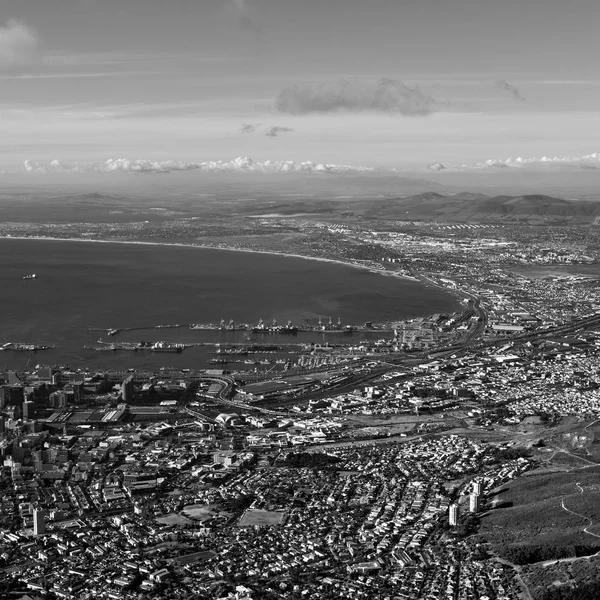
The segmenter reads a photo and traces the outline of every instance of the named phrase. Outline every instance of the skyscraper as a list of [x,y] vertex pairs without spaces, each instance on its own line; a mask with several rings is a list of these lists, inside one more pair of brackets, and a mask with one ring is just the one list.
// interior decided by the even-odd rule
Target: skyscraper
[[121,393],[123,402],[128,403],[132,401],[134,393],[134,385],[133,376],[131,375],[125,379],[122,384],[121,389]]
[[479,494],[473,493],[470,495],[470,499],[469,508],[471,513],[477,513],[479,510]]
[[33,516],[34,536],[44,535],[45,531],[45,511],[38,506],[36,506],[33,511]]
[[449,506],[449,522],[450,526],[455,526],[458,524],[459,516],[459,508],[458,504],[455,503]]
[[33,401],[27,400],[23,403],[23,417],[26,419],[34,419],[35,417],[35,404]]

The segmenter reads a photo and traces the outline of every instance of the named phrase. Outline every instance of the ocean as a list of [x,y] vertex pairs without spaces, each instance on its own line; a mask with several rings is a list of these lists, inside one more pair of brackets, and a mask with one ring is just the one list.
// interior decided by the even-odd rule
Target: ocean
[[[0,345],[7,342],[47,344],[56,348],[35,353],[7,351],[0,353],[0,366],[19,370],[37,364],[59,364],[77,367],[157,369],[161,366],[180,368],[206,368],[214,350],[191,348],[180,354],[87,351],[83,346],[96,346],[99,338],[109,341],[163,340],[177,342],[250,342],[249,334],[190,330],[187,326],[175,329],[151,329],[158,325],[218,322],[222,319],[254,324],[261,318],[269,325],[273,319],[284,325],[289,319],[298,324],[341,319],[343,324],[362,325],[368,320],[376,323],[460,309],[457,299],[448,293],[415,281],[388,276],[341,264],[266,254],[174,246],[42,240],[0,239]],[[296,336],[263,336],[253,342],[299,342],[324,341],[325,335],[318,333],[302,333]],[[105,330],[114,328],[149,328],[123,333],[108,339]],[[363,339],[366,334],[354,333],[351,340]],[[24,280],[24,275],[36,273],[36,279]]]

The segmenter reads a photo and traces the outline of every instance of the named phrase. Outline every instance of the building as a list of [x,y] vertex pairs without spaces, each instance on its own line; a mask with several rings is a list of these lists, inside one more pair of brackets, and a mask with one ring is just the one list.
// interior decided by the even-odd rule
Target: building
[[228,451],[224,451],[216,452],[213,456],[213,460],[214,464],[221,464],[228,468],[237,462],[237,454],[230,450]]
[[44,535],[45,531],[45,514],[44,510],[39,507],[35,507],[33,511],[33,518],[34,536]]
[[470,512],[473,513],[477,513],[479,510],[479,503],[480,505],[479,498],[479,494],[473,493],[470,495],[469,508]]
[[34,402],[30,400],[26,400],[23,404],[23,418],[26,419],[34,419],[35,417],[35,404]]
[[449,522],[450,526],[456,526],[458,525],[459,515],[459,508],[458,504],[455,503],[449,506]]
[[134,392],[134,382],[133,375],[128,376],[122,383],[121,387],[121,391],[122,401],[127,404],[131,402],[133,398]]
[[491,324],[492,330],[500,332],[520,332],[524,331],[525,327],[524,326],[510,323],[503,323],[497,322]]
[[16,385],[4,385],[0,387],[0,409],[9,406],[21,406],[25,398],[24,395],[24,389],[22,385],[14,384]]
[[49,403],[51,407],[59,409],[66,408],[67,404],[67,395],[64,390],[57,390],[59,391],[52,392],[49,397]]
[[482,491],[482,483],[479,481],[475,481],[473,482],[472,493],[474,494],[481,495]]

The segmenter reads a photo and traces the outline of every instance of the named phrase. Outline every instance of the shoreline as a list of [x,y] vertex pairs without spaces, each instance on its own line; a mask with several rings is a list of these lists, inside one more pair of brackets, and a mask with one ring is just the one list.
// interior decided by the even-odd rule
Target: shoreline
[[[338,259],[333,259],[272,251],[229,247],[214,246],[203,244],[189,244],[177,242],[153,242],[130,240],[91,239],[85,238],[66,238],[39,236],[0,236],[0,240],[30,240],[95,243],[174,247],[182,248],[215,250],[261,254],[291,258],[303,259],[335,264],[369,271],[369,272],[385,276],[398,278],[417,283],[425,284],[420,278],[401,274],[385,269],[378,269],[373,266],[364,265],[350,262],[346,262]],[[433,285],[430,281],[428,285]]]

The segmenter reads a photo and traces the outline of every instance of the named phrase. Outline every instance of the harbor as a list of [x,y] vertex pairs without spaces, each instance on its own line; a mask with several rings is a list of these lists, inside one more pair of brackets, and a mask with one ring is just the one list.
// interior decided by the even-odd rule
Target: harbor
[[90,331],[103,332],[110,336],[115,336],[124,332],[164,329],[187,329],[199,331],[245,332],[255,334],[288,335],[295,335],[299,333],[340,333],[348,335],[354,332],[377,331],[392,331],[391,324],[379,324],[368,321],[361,325],[343,324],[340,316],[335,322],[332,317],[319,317],[317,323],[309,323],[295,324],[292,320],[288,320],[285,325],[280,325],[276,319],[269,323],[260,318],[257,323],[253,324],[238,322],[222,319],[218,322],[179,324],[165,324],[131,327],[107,328],[90,328]]

